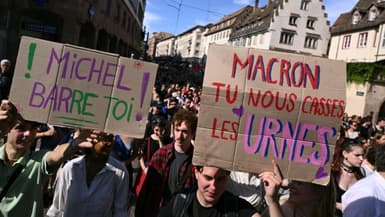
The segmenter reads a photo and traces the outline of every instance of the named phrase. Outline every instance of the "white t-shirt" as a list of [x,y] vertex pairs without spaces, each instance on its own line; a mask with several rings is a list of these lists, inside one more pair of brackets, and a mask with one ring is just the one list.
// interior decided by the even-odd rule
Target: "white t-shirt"
[[362,179],[349,188],[342,196],[342,207],[343,215],[349,217],[385,217],[385,178],[380,175],[376,170],[374,173]]

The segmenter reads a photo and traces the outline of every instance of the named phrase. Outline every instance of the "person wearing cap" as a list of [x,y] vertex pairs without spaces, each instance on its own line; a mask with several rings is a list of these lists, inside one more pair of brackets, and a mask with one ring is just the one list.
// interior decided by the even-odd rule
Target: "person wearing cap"
[[[28,217],[43,217],[43,196],[42,191],[43,185],[47,180],[55,171],[66,153],[71,155],[68,143],[57,146],[53,151],[31,151],[30,148],[36,138],[37,123],[25,120],[19,113],[14,114],[8,110],[3,110],[4,100],[2,103],[0,115],[0,131],[4,134],[8,134],[4,144],[0,148],[0,196],[0,216],[7,217],[19,216]],[[88,143],[83,142],[76,145],[80,147],[88,147]],[[11,103],[5,102],[6,105],[14,107]]]
[[58,177],[52,204],[47,213],[49,217],[128,217],[128,205],[129,179],[127,170],[125,165],[110,155],[114,141],[115,135],[94,130],[88,131],[81,131],[81,137],[93,138],[90,142],[92,146],[83,152],[86,154],[78,157],[66,163]]

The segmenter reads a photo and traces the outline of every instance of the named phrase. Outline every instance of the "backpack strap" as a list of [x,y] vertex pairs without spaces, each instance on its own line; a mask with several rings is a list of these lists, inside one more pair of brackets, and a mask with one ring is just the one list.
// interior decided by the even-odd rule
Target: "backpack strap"
[[238,206],[239,208],[238,201],[239,203],[238,197],[230,195],[226,192],[223,194],[224,198],[224,208],[225,210],[224,217],[238,217]]
[[180,193],[176,194],[173,202],[172,211],[172,217],[184,217],[184,216],[188,217],[188,213],[187,211],[191,204],[193,200],[195,191],[191,192],[185,193]]

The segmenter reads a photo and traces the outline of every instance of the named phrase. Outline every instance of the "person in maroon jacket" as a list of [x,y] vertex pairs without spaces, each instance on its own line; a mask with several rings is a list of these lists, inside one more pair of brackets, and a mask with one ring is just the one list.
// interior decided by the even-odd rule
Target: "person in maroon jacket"
[[135,216],[142,217],[154,217],[158,215],[159,209],[167,203],[171,197],[171,195],[185,188],[189,188],[197,184],[194,175],[194,169],[192,165],[193,146],[191,142],[195,135],[197,123],[197,118],[195,114],[189,111],[183,110],[179,110],[174,116],[172,120],[173,134],[174,142],[157,150],[154,154],[149,165],[147,175],[137,201],[135,213]]

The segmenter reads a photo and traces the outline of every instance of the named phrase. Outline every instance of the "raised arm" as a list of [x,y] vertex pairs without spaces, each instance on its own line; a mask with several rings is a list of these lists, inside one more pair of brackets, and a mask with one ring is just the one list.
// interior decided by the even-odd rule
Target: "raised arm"
[[275,160],[272,160],[273,170],[273,172],[264,172],[260,173],[259,177],[260,177],[264,185],[265,191],[266,192],[265,197],[266,203],[268,204],[269,216],[272,217],[283,217],[283,216],[279,202],[278,192],[280,187],[282,183],[282,174],[278,165]]

